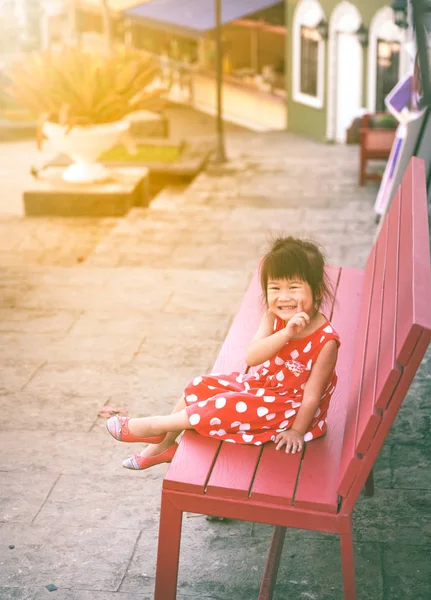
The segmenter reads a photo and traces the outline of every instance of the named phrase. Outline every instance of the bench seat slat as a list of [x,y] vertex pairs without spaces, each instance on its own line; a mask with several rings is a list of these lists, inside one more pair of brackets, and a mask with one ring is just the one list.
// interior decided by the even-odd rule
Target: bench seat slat
[[242,445],[226,442],[222,442],[221,448],[214,465],[207,486],[206,493],[217,496],[241,498],[245,499],[248,498],[250,489],[260,456],[262,448],[258,446]]
[[184,491],[199,493],[203,494],[213,466],[220,448],[220,440],[205,438],[193,431],[187,431],[183,436],[179,447],[163,481],[163,488]]
[[375,403],[375,409],[385,409],[401,375],[401,369],[396,363],[396,322],[399,252],[400,210],[400,194],[399,189],[392,203],[391,209],[387,217],[388,221],[388,233],[387,262],[385,279],[384,300],[382,315],[381,336],[378,364]]
[[277,451],[274,443],[267,443],[264,446],[253,485],[250,500],[275,504],[291,505],[293,502],[293,497],[301,461],[301,454],[286,454],[284,449]]
[[425,204],[415,202],[417,197],[426,197],[426,187],[425,166],[423,162],[418,160],[412,160],[405,172],[401,189],[402,198],[401,209],[401,221],[403,225],[400,236],[400,258],[398,294],[397,362],[402,365],[406,364],[417,342],[420,332],[420,325],[428,326],[430,318],[430,307],[426,305],[425,299],[429,292],[429,260],[427,224],[428,218]]
[[364,274],[362,270],[351,268],[342,268],[336,295],[336,301],[332,318],[332,322],[341,339],[341,347],[336,369],[339,380],[330,404],[327,421],[328,429],[327,435],[307,444],[301,468],[299,480],[294,501],[294,507],[336,513],[338,508],[337,486],[347,408],[347,396],[349,388],[355,342],[357,332]]
[[346,427],[344,433],[338,485],[338,494],[344,496],[348,491],[354,478],[355,468],[355,453],[357,420],[359,411],[359,399],[361,391],[366,345],[366,337],[370,312],[371,296],[374,277],[376,252],[376,243],[372,248],[365,267],[359,319],[356,340],[350,350],[354,355],[353,359],[350,386],[346,396],[347,408]]
[[374,281],[369,312],[368,327],[366,345],[364,370],[362,374],[362,382],[359,400],[359,416],[357,425],[356,444],[356,452],[361,453],[365,452],[381,420],[381,414],[375,411],[375,395],[377,382],[379,347],[380,349],[382,315],[386,273],[387,261],[388,221],[386,217],[376,244],[376,257]]

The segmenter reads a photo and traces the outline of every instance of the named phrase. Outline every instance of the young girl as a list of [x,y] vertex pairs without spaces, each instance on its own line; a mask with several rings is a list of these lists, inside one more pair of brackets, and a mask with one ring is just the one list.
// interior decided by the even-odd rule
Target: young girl
[[107,423],[108,432],[119,441],[150,443],[142,454],[134,454],[123,462],[123,466],[130,469],[145,469],[155,464],[171,461],[178,446],[175,440],[180,431],[193,428],[202,435],[234,443],[259,445],[272,441],[278,450],[284,446],[286,452],[296,453],[303,449],[304,443],[324,435],[326,431],[326,419],[329,403],[337,382],[335,370],[339,341],[339,337],[328,320],[319,310],[323,300],[332,296],[325,278],[323,256],[315,244],[291,237],[277,239],[261,263],[261,283],[266,303],[266,310],[256,333],[246,350],[245,359],[249,366],[259,366],[255,373],[246,374],[240,373],[202,375],[192,380],[185,388],[183,398],[179,401],[171,415],[139,418],[111,417]]

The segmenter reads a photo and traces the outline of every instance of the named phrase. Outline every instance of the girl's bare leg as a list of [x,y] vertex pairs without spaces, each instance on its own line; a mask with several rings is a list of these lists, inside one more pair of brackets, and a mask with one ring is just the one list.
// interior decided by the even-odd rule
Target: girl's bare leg
[[153,436],[171,432],[176,432],[178,433],[186,429],[191,429],[192,427],[189,421],[186,409],[184,409],[179,412],[172,413],[171,415],[139,418],[131,418],[128,422],[128,427],[131,434],[140,437]]
[[[174,443],[179,434],[178,430],[172,432],[168,432],[166,436],[163,441],[158,444],[150,444],[145,447],[140,453],[140,455],[145,456],[153,456],[159,454],[164,451]],[[185,402],[183,398],[181,398],[174,407],[171,414],[182,411],[186,406]]]

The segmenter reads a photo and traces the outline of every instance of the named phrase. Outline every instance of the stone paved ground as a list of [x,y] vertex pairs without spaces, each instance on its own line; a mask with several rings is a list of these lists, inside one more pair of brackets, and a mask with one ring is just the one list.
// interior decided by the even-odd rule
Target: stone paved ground
[[[154,581],[161,479],[168,468],[165,464],[139,474],[121,469],[121,461],[133,447],[116,443],[106,433],[97,412],[105,403],[127,407],[131,415],[168,411],[189,378],[211,367],[268,237],[278,231],[314,237],[326,247],[330,263],[363,267],[375,232],[373,205],[376,187],[356,187],[357,147],[326,146],[284,133],[258,135],[232,129],[229,134],[230,167],[221,172],[211,168],[186,189],[167,189],[146,209],[135,209],[124,219],[86,222],[20,218],[11,214],[7,192],[1,198],[0,287],[0,404],[2,408],[0,447],[0,598],[7,600],[130,600],[151,599]],[[376,494],[372,499],[359,499],[354,519],[359,600],[428,600],[431,595],[430,553],[431,547],[430,405],[431,369],[429,353],[424,361],[382,451],[375,470]],[[200,515],[185,515],[178,599],[249,600],[256,598],[271,533],[270,527],[242,522],[209,523]],[[342,600],[342,586],[338,542],[335,536],[292,530],[287,536],[274,600],[290,598]],[[0,171],[9,173],[10,194],[18,208],[18,193],[23,184],[17,162],[10,172],[10,155],[28,165],[28,144],[1,147]],[[195,134],[209,136],[208,118],[186,113],[186,123],[196,123]],[[176,127],[185,112],[173,111]],[[59,590],[51,593],[44,587],[53,582]]]

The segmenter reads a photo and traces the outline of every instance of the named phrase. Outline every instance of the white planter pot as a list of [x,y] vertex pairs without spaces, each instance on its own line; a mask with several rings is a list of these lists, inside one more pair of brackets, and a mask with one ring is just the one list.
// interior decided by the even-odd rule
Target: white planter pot
[[130,128],[130,123],[127,120],[104,124],[87,126],[75,126],[69,132],[65,126],[45,121],[43,128],[43,133],[49,140],[53,148],[57,152],[66,154],[74,160],[73,164],[66,168],[62,175],[63,179],[70,183],[91,183],[103,181],[109,178],[111,172],[100,163],[96,161],[102,153],[120,142],[121,137]]

